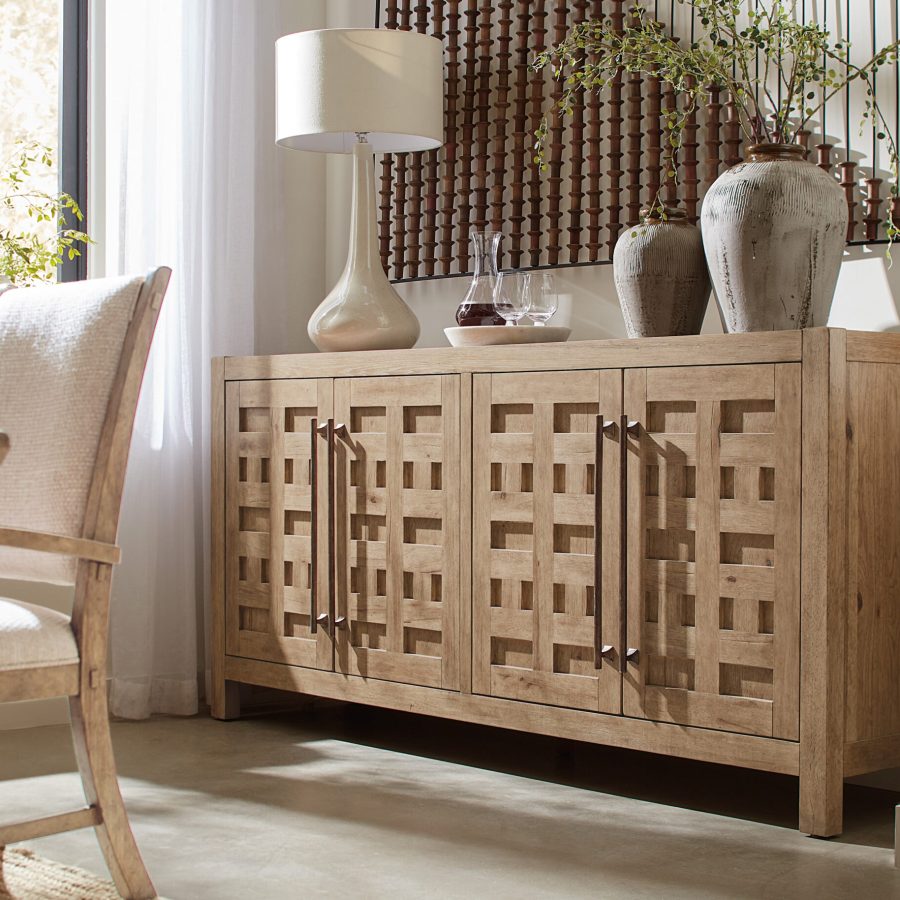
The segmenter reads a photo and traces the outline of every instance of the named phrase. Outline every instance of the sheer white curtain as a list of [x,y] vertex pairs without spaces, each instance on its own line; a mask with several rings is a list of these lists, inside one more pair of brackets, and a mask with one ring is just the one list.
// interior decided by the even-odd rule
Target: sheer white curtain
[[155,713],[192,714],[198,707],[198,658],[203,655],[204,604],[207,582],[210,357],[306,348],[278,346],[277,338],[260,347],[259,334],[290,335],[290,292],[280,260],[287,258],[284,228],[278,230],[285,198],[283,160],[274,146],[274,40],[286,29],[277,0],[111,0],[105,7],[105,226],[102,241],[106,274],[139,272],[161,264],[174,268],[141,396],[126,486],[120,535],[124,559],[115,577],[111,621],[112,712],[134,719]]

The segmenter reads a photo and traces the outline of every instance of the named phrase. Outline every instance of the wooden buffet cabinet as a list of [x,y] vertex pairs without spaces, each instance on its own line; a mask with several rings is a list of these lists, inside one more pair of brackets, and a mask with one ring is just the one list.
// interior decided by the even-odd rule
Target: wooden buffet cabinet
[[841,832],[843,778],[900,763],[900,336],[818,329],[800,332],[518,346],[216,359],[213,368],[212,715],[225,719],[238,715],[237,685],[242,683],[800,776],[800,829],[824,837]]

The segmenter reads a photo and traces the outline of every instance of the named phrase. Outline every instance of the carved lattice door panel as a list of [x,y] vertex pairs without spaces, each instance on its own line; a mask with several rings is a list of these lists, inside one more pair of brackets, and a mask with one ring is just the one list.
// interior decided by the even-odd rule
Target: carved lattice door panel
[[640,424],[626,438],[627,605],[628,645],[639,652],[628,660],[622,691],[625,715],[791,739],[798,739],[800,492],[800,364],[634,370],[625,372],[624,413]]
[[226,387],[226,653],[233,655],[327,669],[333,668],[333,646],[327,629],[316,624],[316,614],[328,610],[328,551],[326,538],[328,525],[327,441],[315,432],[316,423],[325,424],[331,413],[333,383],[329,380],[298,380],[229,382]]
[[[619,635],[620,631],[619,555],[621,370],[604,371],[544,372],[474,376],[473,395],[473,690],[477,693],[585,709],[620,713]],[[605,419],[615,423],[605,431],[599,427]],[[603,659],[603,645],[613,645]],[[603,585],[597,603],[596,585]]]
[[335,381],[335,422],[345,428],[336,434],[336,537],[337,669],[346,673],[427,686],[458,689],[460,464],[459,459],[459,375],[340,379]]

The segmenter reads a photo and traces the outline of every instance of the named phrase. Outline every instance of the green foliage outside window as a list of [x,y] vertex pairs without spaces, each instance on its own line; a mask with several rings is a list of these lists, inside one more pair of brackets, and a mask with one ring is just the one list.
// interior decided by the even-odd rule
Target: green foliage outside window
[[80,245],[91,242],[87,234],[70,226],[70,219],[83,222],[83,215],[76,201],[67,193],[49,193],[34,187],[34,181],[46,170],[53,170],[52,149],[36,142],[18,144],[12,158],[0,168],[0,279],[21,287],[55,280],[57,267],[66,259],[73,259],[81,255]]

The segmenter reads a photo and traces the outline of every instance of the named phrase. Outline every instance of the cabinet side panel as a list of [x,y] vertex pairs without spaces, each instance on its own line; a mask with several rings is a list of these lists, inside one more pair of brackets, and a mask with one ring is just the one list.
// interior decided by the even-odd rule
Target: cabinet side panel
[[847,686],[846,737],[849,742],[867,741],[900,734],[900,600],[900,386],[900,364],[853,362],[848,365],[848,447]]
[[224,672],[225,640],[225,452],[226,405],[223,358],[214,358],[212,362],[211,387],[211,483],[210,506],[210,593],[209,600],[210,638],[206,650],[210,675],[208,698],[213,716],[220,719],[235,717],[239,711],[236,685],[226,683]]
[[845,353],[839,332],[814,328],[803,333],[802,411],[801,659],[800,712],[800,830],[823,837],[841,833],[843,808],[843,681],[844,627],[843,594],[831,577],[844,558],[842,517],[843,439],[845,420]]

